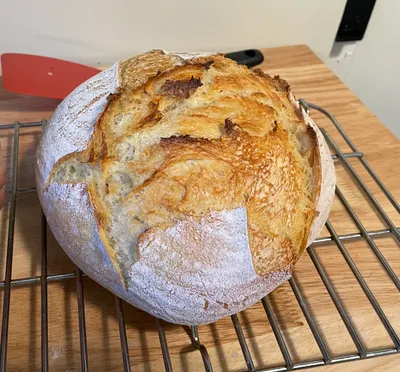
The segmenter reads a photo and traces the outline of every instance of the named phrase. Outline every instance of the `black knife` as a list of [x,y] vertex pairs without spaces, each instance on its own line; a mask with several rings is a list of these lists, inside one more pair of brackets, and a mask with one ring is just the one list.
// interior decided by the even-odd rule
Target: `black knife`
[[225,57],[235,61],[239,64],[241,65],[245,65],[250,68],[256,66],[260,64],[264,61],[264,57],[260,50],[254,49],[246,49],[248,50],[243,50],[229,53],[225,54]]

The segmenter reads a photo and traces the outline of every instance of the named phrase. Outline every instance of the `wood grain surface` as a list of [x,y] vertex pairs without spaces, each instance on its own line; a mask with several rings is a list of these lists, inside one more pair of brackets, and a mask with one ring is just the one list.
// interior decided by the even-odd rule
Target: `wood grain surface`
[[[266,59],[260,68],[271,74],[279,74],[289,82],[296,96],[322,106],[335,115],[358,148],[395,197],[400,201],[399,142],[385,127],[305,45],[263,50]],[[363,342],[368,351],[394,347],[391,340],[340,252],[333,242],[315,247],[316,252]],[[88,278],[84,278],[85,307],[89,364],[89,371],[123,371],[121,349],[114,296]],[[11,297],[7,366],[8,371],[41,371],[40,338],[41,333],[40,284],[12,287]],[[48,283],[49,329],[49,365],[51,371],[80,371],[80,354],[76,283],[75,279]],[[308,254],[306,253],[295,269],[295,276],[331,355],[356,354],[356,349]],[[41,213],[36,193],[18,196],[16,215],[12,279],[40,275],[41,245],[40,227]],[[321,359],[321,355],[289,284],[285,283],[274,291],[269,297],[294,363]],[[155,319],[125,303],[124,306],[130,360],[133,371],[163,371],[164,367]],[[345,246],[396,331],[400,336],[400,294],[364,240],[345,241]],[[283,365],[284,361],[262,305],[259,303],[238,315],[256,368],[266,368]],[[207,348],[215,371],[245,371],[246,367],[231,319],[225,318],[213,324],[199,327],[200,339]],[[0,87],[0,124],[35,121],[50,117],[59,101],[7,93]],[[367,229],[374,230],[386,228],[384,223],[340,161],[335,161],[338,186]],[[201,354],[191,346],[187,329],[180,325],[164,324],[174,371],[203,371]],[[20,132],[18,187],[34,187],[34,171],[35,149],[40,138],[40,130],[36,128],[24,128]],[[314,370],[323,372],[352,371],[400,371],[400,354],[320,367]],[[48,232],[48,274],[74,272],[74,266]],[[351,163],[395,224],[400,227],[400,217],[357,159],[350,159]],[[396,274],[400,276],[400,245],[392,236],[373,238]],[[337,198],[329,218],[338,234],[353,233],[359,231]],[[12,164],[13,130],[0,130],[1,153],[0,160],[7,168],[9,181]],[[0,214],[0,280],[4,280],[5,258],[7,241],[8,209],[7,205]],[[317,123],[328,131],[344,153],[351,151],[328,119],[313,110],[312,115]],[[330,236],[325,228],[321,236]]]

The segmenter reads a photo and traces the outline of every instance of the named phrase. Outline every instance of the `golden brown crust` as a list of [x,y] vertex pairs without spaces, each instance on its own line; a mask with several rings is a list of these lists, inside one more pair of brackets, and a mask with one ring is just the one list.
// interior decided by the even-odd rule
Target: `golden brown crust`
[[289,84],[277,74],[273,79],[271,76],[259,69],[255,69],[254,72],[257,75],[266,79],[269,83],[270,84],[275,87],[276,90],[280,92],[289,92],[290,88]]
[[[315,132],[300,118],[289,98],[290,90],[288,84],[277,76],[273,78],[259,71],[252,72],[221,55],[199,58],[184,63],[179,57],[166,55],[158,50],[121,62],[119,75],[121,86],[119,92],[110,98],[106,109],[99,119],[87,150],[72,157],[84,164],[89,163],[94,176],[88,180],[90,198],[96,212],[103,243],[121,273],[124,266],[139,258],[131,251],[124,251],[121,247],[124,243],[116,233],[117,215],[123,213],[130,221],[129,238],[140,246],[145,231],[146,238],[188,217],[202,218],[214,211],[232,210],[241,207],[246,207],[251,252],[256,273],[263,276],[295,264],[304,250],[315,213],[315,206],[320,186],[320,160]],[[51,176],[71,162],[70,157],[59,160]],[[71,182],[71,175],[66,175],[57,182]]]
[[[321,154],[319,150],[319,145],[318,141],[317,134],[314,129],[309,125],[307,125],[307,133],[309,137],[312,142],[309,152],[308,157],[309,164],[312,169],[311,178],[311,183],[313,186],[313,196],[315,203],[319,199],[321,192],[322,179],[322,175]],[[303,253],[307,246],[307,242],[309,237],[309,231],[304,236],[303,240],[298,251],[299,258]],[[311,221],[315,221],[316,216],[317,218],[319,213],[315,205],[314,209],[314,213],[311,214]]]
[[147,82],[147,80],[162,71],[170,69],[178,65],[184,63],[180,57],[173,55],[166,55],[162,50],[154,50],[147,53],[138,55],[127,59],[119,63],[119,75],[120,87],[123,89],[135,89]]

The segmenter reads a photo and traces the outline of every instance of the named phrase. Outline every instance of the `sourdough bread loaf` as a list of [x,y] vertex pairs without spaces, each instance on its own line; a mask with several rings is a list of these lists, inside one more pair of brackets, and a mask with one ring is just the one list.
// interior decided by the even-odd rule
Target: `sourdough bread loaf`
[[201,55],[173,54],[156,50],[120,62],[82,84],[60,104],[45,131],[37,152],[37,187],[42,206],[53,234],[72,260],[89,276],[128,302],[156,316],[171,322],[190,325],[207,323],[250,306],[290,277],[293,268],[307,246],[318,234],[326,220],[334,194],[335,174],[328,148],[318,128],[293,98],[288,84],[278,76],[273,78],[259,70],[251,71],[220,55]]

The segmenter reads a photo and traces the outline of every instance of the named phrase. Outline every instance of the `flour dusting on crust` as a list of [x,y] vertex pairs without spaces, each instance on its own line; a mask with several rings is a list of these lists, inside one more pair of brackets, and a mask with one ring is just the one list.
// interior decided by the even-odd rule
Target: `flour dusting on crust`
[[[110,68],[94,76],[79,86],[58,106],[51,119],[47,127],[42,140],[39,146],[37,160],[39,163],[37,168],[40,172],[40,182],[45,182],[54,164],[65,155],[85,149],[93,132],[95,122],[104,109],[109,94],[114,92],[118,86],[117,76],[118,66],[118,62]],[[41,157],[40,154],[46,154]]]
[[[276,286],[290,277],[290,273],[284,272],[274,273],[265,278],[258,277],[255,273],[249,248],[246,212],[246,208],[240,208],[231,211],[213,212],[208,216],[200,219],[190,217],[163,231],[158,231],[139,245],[140,260],[132,266],[130,274],[134,290],[159,317],[171,319],[180,323],[193,324],[193,318],[200,323],[206,323],[223,316],[230,315],[256,302]],[[165,273],[161,277],[158,273]]]
[[176,55],[180,57],[185,60],[188,60],[200,57],[205,57],[216,54],[217,53],[209,52],[175,52],[167,51],[163,50],[164,53],[168,55]]

